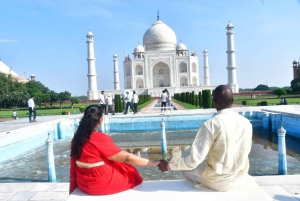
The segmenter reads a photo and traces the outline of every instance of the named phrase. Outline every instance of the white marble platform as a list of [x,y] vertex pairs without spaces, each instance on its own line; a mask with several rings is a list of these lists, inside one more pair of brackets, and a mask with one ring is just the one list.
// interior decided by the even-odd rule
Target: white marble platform
[[77,188],[70,196],[66,201],[99,201],[97,200],[106,201],[149,201],[169,200],[176,201],[190,200],[189,201],[197,200],[214,201],[218,200],[227,201],[239,200],[248,201],[269,201],[273,200],[259,185],[254,182],[249,182],[249,188],[237,191],[229,192],[203,191],[205,190],[194,189],[192,181],[187,180],[177,180],[169,181],[163,180],[165,181],[148,181],[144,182],[140,185],[132,189],[119,193],[111,195],[101,196],[93,196],[85,194],[81,190]]

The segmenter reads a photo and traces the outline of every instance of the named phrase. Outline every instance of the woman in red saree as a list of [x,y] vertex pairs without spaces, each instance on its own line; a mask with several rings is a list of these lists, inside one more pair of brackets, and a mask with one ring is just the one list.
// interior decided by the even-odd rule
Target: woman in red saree
[[87,107],[72,140],[71,147],[70,172],[70,193],[74,191],[78,187],[85,193],[93,195],[104,195],[116,193],[130,189],[142,183],[142,179],[135,167],[132,165],[139,166],[157,166],[160,161],[152,161],[127,152],[116,146],[110,137],[104,133],[98,131],[99,126],[102,124],[103,116],[101,107],[96,105],[92,105]]

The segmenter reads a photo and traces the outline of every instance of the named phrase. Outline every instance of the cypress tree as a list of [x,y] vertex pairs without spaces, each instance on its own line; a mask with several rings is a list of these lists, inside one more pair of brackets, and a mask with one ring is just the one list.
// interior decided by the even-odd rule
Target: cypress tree
[[203,89],[202,94],[203,108],[212,108],[212,100],[211,91],[209,90],[204,90]]
[[198,104],[201,109],[203,105],[202,98],[202,94],[200,91],[198,94]]
[[115,94],[115,100],[114,98],[115,104],[115,112],[122,112],[123,110],[123,108],[121,100],[120,94]]
[[195,94],[193,90],[192,92],[191,95],[192,93],[191,104],[194,105],[195,105]]
[[195,95],[195,106],[198,106],[199,104],[198,99],[198,95]]
[[185,101],[186,103],[190,103],[190,97],[189,92],[186,92],[185,95]]

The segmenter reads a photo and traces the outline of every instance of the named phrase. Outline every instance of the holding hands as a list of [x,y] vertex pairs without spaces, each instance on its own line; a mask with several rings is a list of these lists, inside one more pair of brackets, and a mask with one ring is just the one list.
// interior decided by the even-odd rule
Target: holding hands
[[162,172],[169,171],[170,170],[169,165],[169,163],[165,160],[163,159],[159,161],[161,162],[157,165],[160,171]]

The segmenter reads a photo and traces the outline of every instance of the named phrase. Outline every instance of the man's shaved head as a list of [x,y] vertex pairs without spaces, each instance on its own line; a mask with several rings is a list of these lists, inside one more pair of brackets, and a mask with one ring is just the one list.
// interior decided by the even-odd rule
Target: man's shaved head
[[218,112],[218,110],[220,110],[228,108],[231,108],[233,101],[233,94],[231,89],[227,86],[223,85],[220,85],[216,88],[215,89],[213,95],[213,101],[214,105]]

